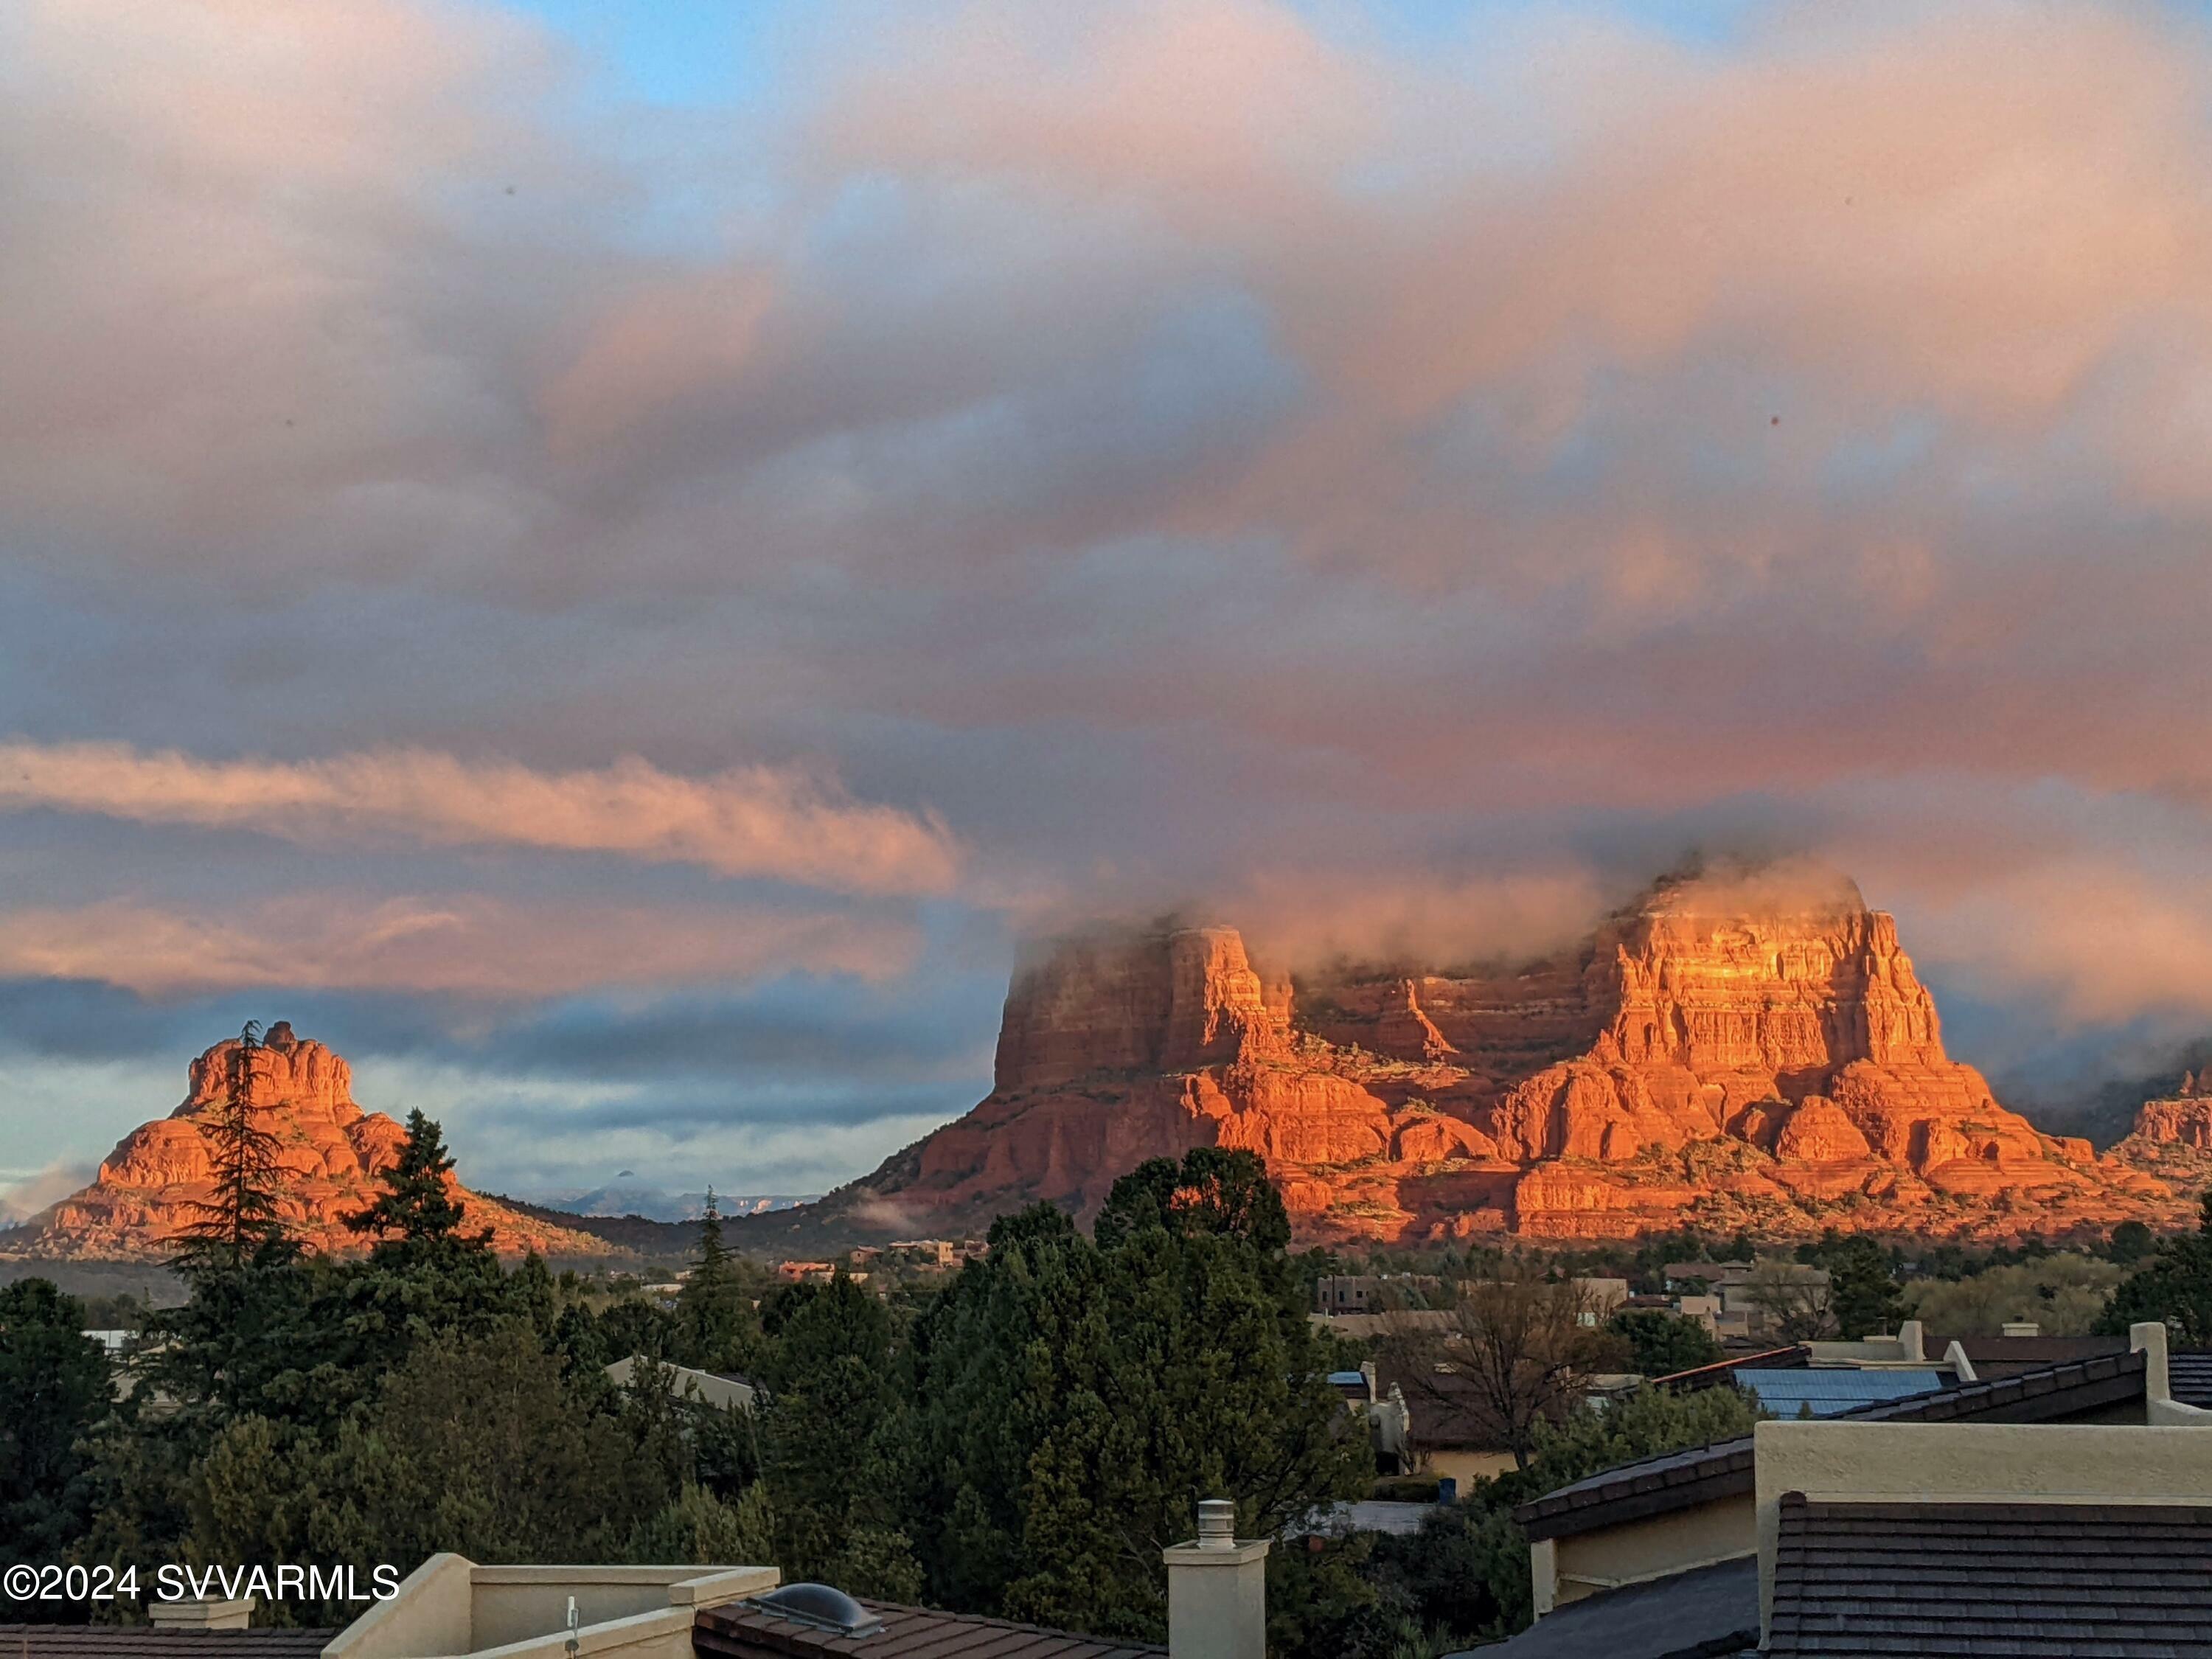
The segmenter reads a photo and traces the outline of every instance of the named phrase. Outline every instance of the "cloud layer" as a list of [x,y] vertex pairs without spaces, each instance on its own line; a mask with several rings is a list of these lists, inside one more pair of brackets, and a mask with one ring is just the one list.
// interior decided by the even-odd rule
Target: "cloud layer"
[[173,751],[145,755],[120,744],[0,744],[0,811],[41,808],[156,823],[252,830],[315,844],[394,837],[435,844],[610,853],[647,860],[694,863],[726,877],[762,877],[852,893],[931,893],[950,887],[957,867],[955,848],[935,817],[850,803],[817,780],[796,770],[752,766],[696,779],[672,775],[632,757],[598,771],[540,772],[507,763],[466,763],[451,755],[404,750],[298,763],[201,761]]
[[[1484,8],[1451,22],[1383,4],[838,0],[764,10],[742,100],[654,105],[557,27],[465,0],[364,0],[343,16],[201,0],[140,9],[27,0],[0,17],[0,570],[1,971],[189,1001],[296,981],[408,1066],[434,1025],[368,1015],[409,994],[532,1002],[607,991],[626,1021],[815,971],[905,988],[1002,974],[1020,928],[1101,908],[1206,905],[1286,952],[1538,949],[1687,850],[1826,859],[1892,909],[1941,995],[1992,1011],[1974,1059],[2001,1075],[2052,1032],[2191,1035],[2212,1020],[2212,39],[2188,9],[2014,1],[1745,8],[1726,30],[1670,30],[1663,7]],[[916,1113],[884,1078],[818,1054],[756,1096],[762,1118],[835,1073],[833,1118],[879,1099],[887,1143]],[[483,1046],[438,1063],[505,1099],[554,1085],[514,1057]],[[715,1094],[668,1073],[671,1121]],[[484,1158],[520,1148],[512,1122],[486,1114]],[[572,1051],[569,1104],[608,1099]]]

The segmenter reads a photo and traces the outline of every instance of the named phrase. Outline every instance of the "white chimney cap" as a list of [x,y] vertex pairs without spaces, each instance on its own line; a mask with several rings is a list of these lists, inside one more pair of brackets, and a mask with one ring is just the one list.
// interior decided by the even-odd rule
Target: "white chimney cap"
[[1208,1549],[1230,1549],[1235,1547],[1236,1506],[1232,1501],[1224,1499],[1200,1500],[1198,1505],[1198,1547]]
[[2008,1321],[2002,1325],[2002,1335],[2009,1338],[2033,1338],[2039,1335],[2039,1322],[2033,1321]]

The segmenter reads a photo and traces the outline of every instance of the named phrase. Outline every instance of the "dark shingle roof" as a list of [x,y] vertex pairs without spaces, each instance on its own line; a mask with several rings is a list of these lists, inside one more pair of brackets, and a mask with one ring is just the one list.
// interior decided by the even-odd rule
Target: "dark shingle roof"
[[867,1659],[1164,1659],[1165,1648],[1094,1638],[1001,1620],[864,1600],[860,1604],[883,1620],[881,1631],[861,1637],[842,1636],[796,1624],[752,1601],[738,1601],[700,1612],[693,1625],[693,1650],[703,1659],[817,1659],[850,1654]]
[[1941,1358],[1954,1340],[1966,1356],[1978,1378],[1988,1380],[2104,1354],[2124,1353],[2130,1350],[2126,1336],[1980,1336],[1929,1339],[1925,1352]]
[[[1516,1508],[1515,1516],[1532,1540],[1555,1537],[1749,1492],[1754,1486],[1752,1439],[1746,1437],[1662,1455],[1596,1474]],[[2141,1398],[2146,1361],[2142,1353],[2104,1356],[1869,1406],[1827,1419],[1831,1421],[1960,1421],[2034,1422],[2061,1419]]]
[[1811,1502],[1795,1492],[1782,1498],[1768,1653],[1776,1659],[1803,1655],[1905,1656],[2000,1654],[2022,1659],[2102,1656],[2104,1659],[2177,1659],[2178,1656],[2212,1656],[2212,1509],[2149,1505]]
[[1755,1650],[1759,1632],[1759,1565],[1756,1557],[1747,1557],[1601,1593],[1566,1604],[1503,1644],[1485,1647],[1457,1659],[1699,1659]]
[[329,1629],[179,1630],[143,1626],[0,1623],[0,1659],[313,1659],[337,1632]]
[[2181,1403],[2204,1408],[2212,1408],[2212,1350],[2174,1352],[2169,1354],[2169,1382],[2172,1397]]

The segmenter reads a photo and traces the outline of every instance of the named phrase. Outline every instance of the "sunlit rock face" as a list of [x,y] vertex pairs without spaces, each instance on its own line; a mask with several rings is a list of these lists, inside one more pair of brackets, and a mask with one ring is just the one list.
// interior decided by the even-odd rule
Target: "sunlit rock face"
[[[1852,884],[1839,879],[1785,891],[1696,881],[1663,882],[1556,957],[1512,965],[1341,965],[1292,977],[1254,963],[1237,930],[1223,927],[1096,930],[1042,949],[1017,971],[1007,998],[993,1093],[973,1111],[826,1201],[826,1213],[880,1217],[887,1228],[970,1225],[1038,1198],[1088,1214],[1135,1161],[1207,1145],[1248,1148],[1267,1159],[1304,1236],[1419,1241],[1488,1233],[1604,1238],[1693,1224],[1815,1232],[1829,1225],[1999,1237],[2179,1215],[2187,1196],[2138,1162],[2096,1157],[2087,1142],[2047,1135],[1997,1103],[1980,1073],[1946,1055],[1937,1011],[1886,915],[1868,908]],[[2200,1113],[2168,1138],[2212,1135],[2212,1113]]]
[[[281,1213],[289,1231],[312,1249],[354,1250],[364,1246],[340,1219],[373,1200],[379,1174],[396,1160],[405,1130],[388,1115],[365,1112],[353,1101],[349,1064],[321,1042],[297,1037],[288,1023],[278,1023],[261,1046],[246,1050],[235,1037],[216,1044],[191,1063],[187,1097],[167,1117],[145,1123],[125,1137],[104,1161],[94,1182],[34,1218],[25,1249],[40,1256],[137,1260],[174,1254],[181,1231],[202,1216],[214,1194],[210,1144],[204,1131],[237,1081],[261,1125],[277,1138],[282,1182]],[[607,1248],[597,1238],[545,1224],[454,1185],[474,1229],[490,1228],[495,1247],[505,1253],[600,1254]]]

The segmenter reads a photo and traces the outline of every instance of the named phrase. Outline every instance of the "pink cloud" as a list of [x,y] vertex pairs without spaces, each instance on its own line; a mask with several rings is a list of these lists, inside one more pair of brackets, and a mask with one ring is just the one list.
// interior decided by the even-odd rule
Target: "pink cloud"
[[696,779],[665,773],[633,757],[597,771],[544,772],[504,762],[468,763],[449,754],[401,750],[304,762],[207,762],[173,751],[148,753],[119,744],[0,744],[0,810],[48,809],[149,823],[252,830],[314,845],[376,840],[606,853],[650,862],[690,863],[732,877],[763,877],[852,893],[929,893],[947,890],[957,872],[957,848],[935,818],[849,801],[834,786],[801,771],[766,767],[743,768]]
[[0,914],[0,976],[95,980],[156,997],[249,988],[376,991],[508,999],[564,995],[599,987],[649,987],[807,972],[894,979],[912,967],[919,941],[910,925],[841,913],[782,914],[723,906],[672,908],[581,902],[521,904],[460,893],[372,899],[346,893],[301,892],[222,908],[190,909],[118,900],[70,908],[22,907]]

